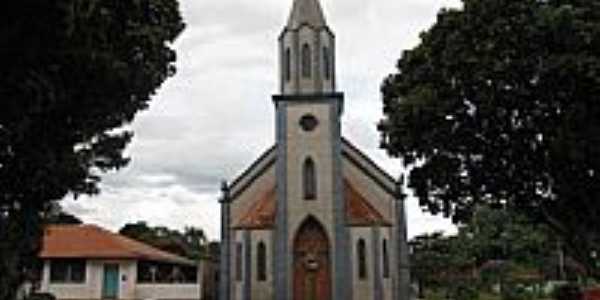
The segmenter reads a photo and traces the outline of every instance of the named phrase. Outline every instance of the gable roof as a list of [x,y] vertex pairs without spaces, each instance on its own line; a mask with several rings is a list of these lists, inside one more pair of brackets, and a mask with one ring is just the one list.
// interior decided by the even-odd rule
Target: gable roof
[[[384,190],[391,195],[395,195],[396,191],[396,180],[392,177],[380,167],[371,159],[347,139],[342,137],[342,156],[362,171]],[[250,185],[270,168],[274,166],[277,156],[277,144],[274,144],[260,155],[255,161],[238,176],[233,180],[230,186],[231,198],[233,201],[246,190]]]
[[[353,187],[349,181],[344,180],[344,196],[346,203],[347,226],[391,226],[392,223],[383,216],[376,208]],[[241,218],[234,223],[233,229],[268,229],[273,227],[275,223],[276,205],[276,195],[275,186],[266,193],[260,196]]]
[[276,203],[276,190],[274,186],[270,191],[261,196],[259,200],[253,205],[249,209],[241,218],[238,223],[233,227],[236,229],[240,228],[249,229],[261,229],[270,228],[275,223]]
[[375,225],[386,226],[391,226],[392,223],[384,218],[382,214],[363,197],[349,182],[345,180],[344,185],[344,191],[346,203],[346,208],[348,224],[350,226],[371,226]]
[[44,259],[69,258],[110,259],[120,259],[149,260],[190,265],[196,265],[193,261],[177,255],[163,251],[148,245],[121,235],[109,231],[94,225],[50,225],[44,229],[43,245],[39,257]]
[[231,199],[235,199],[241,194],[257,179],[269,169],[269,168],[273,166],[276,160],[276,153],[277,143],[269,148],[264,152],[247,168],[238,176],[234,179],[230,185]]
[[391,195],[396,195],[397,181],[385,171],[371,159],[348,140],[342,137],[342,156],[359,169],[370,178],[385,191]]

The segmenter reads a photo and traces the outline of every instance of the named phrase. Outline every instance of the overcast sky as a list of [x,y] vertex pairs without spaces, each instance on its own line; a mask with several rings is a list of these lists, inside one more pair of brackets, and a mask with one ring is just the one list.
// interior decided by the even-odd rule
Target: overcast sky
[[[182,13],[187,27],[175,44],[178,53],[177,74],[166,82],[152,101],[150,109],[139,114],[132,126],[136,135],[128,150],[133,162],[125,169],[105,176],[101,195],[90,198],[82,197],[75,201],[68,199],[63,202],[65,209],[86,221],[117,230],[126,223],[146,219],[150,224],[180,228],[191,225],[203,228],[211,239],[218,239],[220,234],[219,182],[223,179],[232,180],[274,142],[274,109],[270,95],[277,93],[277,38],[288,16],[293,0],[180,0]],[[346,94],[346,105],[342,126],[344,135],[395,177],[400,173],[400,162],[388,158],[378,147],[376,124],[382,115],[379,87],[383,78],[393,70],[402,50],[416,46],[420,32],[432,25],[439,8],[457,6],[459,0],[321,0],[328,22],[336,36],[338,89]],[[422,213],[413,197],[407,203],[409,236],[437,230],[453,230],[449,221]]]

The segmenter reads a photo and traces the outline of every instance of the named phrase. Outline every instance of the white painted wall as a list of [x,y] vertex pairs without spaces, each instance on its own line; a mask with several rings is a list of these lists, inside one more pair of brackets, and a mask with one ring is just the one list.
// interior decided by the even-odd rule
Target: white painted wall
[[[252,299],[261,300],[273,299],[273,293],[272,289],[273,285],[272,266],[273,266],[272,261],[273,256],[272,251],[272,232],[269,230],[259,230],[251,232],[252,236],[252,283],[251,287],[252,291]],[[266,274],[267,276],[265,281],[258,281],[258,245],[262,241],[266,247]]]
[[[245,256],[244,248],[243,231],[239,230],[235,230],[232,235],[231,256],[230,263],[231,261],[231,277],[232,299],[240,300],[243,299],[243,282],[245,271],[245,266],[244,262]],[[241,280],[238,280],[237,271],[237,255],[242,255],[241,264]],[[241,248],[242,252],[238,254],[238,244],[242,246]]]
[[[137,270],[137,261],[123,261],[119,263],[119,275],[120,279],[119,294],[120,299],[132,299],[137,298],[136,292]],[[102,261],[97,263],[102,264]]]
[[135,299],[159,299],[182,300],[201,299],[202,291],[200,284],[138,284],[135,289]]
[[[331,126],[335,126],[330,117],[330,105],[321,103],[310,104],[302,103],[288,105],[287,110],[288,117],[287,122],[287,185],[288,227],[289,249],[292,250],[295,234],[308,216],[312,215],[322,224],[327,233],[332,251],[335,251],[335,241],[333,235],[333,200],[335,195],[333,178],[332,177],[334,160],[333,153],[333,143]],[[308,156],[312,158],[315,164],[317,176],[317,194],[315,200],[304,200],[302,174],[304,163]],[[304,131],[299,124],[300,119],[307,114],[313,115],[318,119],[319,125],[311,132]],[[292,264],[290,252],[290,265]]]
[[119,299],[154,299],[187,300],[200,299],[202,294],[202,264],[198,268],[198,283],[194,284],[137,284],[137,262],[132,260],[88,260],[86,263],[86,278],[85,282],[78,284],[50,283],[50,265],[49,261],[44,261],[43,275],[40,288],[40,292],[54,294],[59,300],[82,299],[101,299],[105,264],[118,264],[120,284],[119,289]]
[[[372,239],[372,232],[370,227],[352,227],[351,229],[352,261],[354,266],[352,271],[353,285],[353,300],[372,300],[374,295],[373,294],[374,289],[373,282],[374,269],[373,266]],[[367,276],[363,279],[359,279],[358,268],[358,263],[357,243],[362,238],[366,244],[366,254]]]
[[40,292],[53,294],[59,299],[100,299],[102,273],[97,270],[97,265],[86,263],[86,277],[84,283],[50,283],[50,262],[45,260],[44,264],[42,282],[40,288]]
[[381,227],[380,240],[379,242],[381,246],[380,251],[381,251],[380,260],[380,270],[383,277],[383,251],[382,240],[385,239],[387,240],[387,247],[389,262],[389,278],[382,278],[383,284],[383,300],[392,300],[393,278],[396,274],[394,266],[396,265],[395,258],[393,254],[394,250],[394,244],[391,239],[392,235],[391,232],[393,227]]

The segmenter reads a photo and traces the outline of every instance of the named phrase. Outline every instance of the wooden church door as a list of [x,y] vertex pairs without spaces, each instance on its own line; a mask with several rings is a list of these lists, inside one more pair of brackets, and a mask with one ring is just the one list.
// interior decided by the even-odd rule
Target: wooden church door
[[303,224],[298,231],[294,241],[294,255],[293,270],[294,274],[293,279],[294,286],[293,293],[294,293],[293,300],[330,300],[331,296],[331,283],[330,250],[329,242],[325,231],[321,224],[311,216]]

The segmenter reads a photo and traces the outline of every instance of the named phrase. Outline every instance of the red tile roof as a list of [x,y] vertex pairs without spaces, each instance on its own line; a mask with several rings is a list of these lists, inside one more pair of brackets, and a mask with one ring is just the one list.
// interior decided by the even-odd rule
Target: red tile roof
[[382,214],[354,188],[349,182],[345,181],[344,184],[344,188],[348,225],[353,226],[371,226],[375,225],[386,226],[390,226],[392,223],[385,219]]
[[[390,226],[392,223],[385,219],[382,214],[377,211],[346,179],[344,182],[344,189],[348,222],[348,226],[372,226],[376,225],[385,226]],[[266,193],[260,196],[256,203],[248,209],[248,212],[239,219],[233,226],[234,229],[263,229],[272,228],[275,222],[276,204],[276,192],[274,187]]]
[[44,233],[42,250],[39,255],[43,259],[62,258],[116,259],[139,259],[193,265],[193,261],[174,254],[169,253],[140,242],[109,231],[94,225],[52,225],[45,228]]
[[248,229],[263,229],[272,227],[275,221],[276,195],[276,191],[274,187],[271,190],[261,196],[260,198],[248,211],[239,221],[233,228]]

